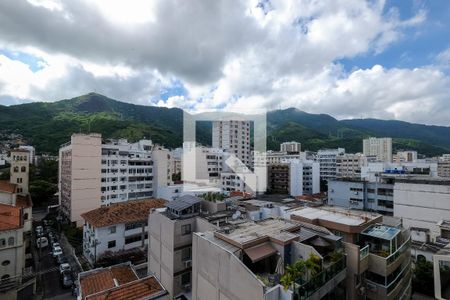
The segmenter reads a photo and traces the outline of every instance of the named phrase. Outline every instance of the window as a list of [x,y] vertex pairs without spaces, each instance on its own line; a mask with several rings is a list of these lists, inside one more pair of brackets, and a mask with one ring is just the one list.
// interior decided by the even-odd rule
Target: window
[[15,173],[19,172],[19,167],[15,166],[17,167],[14,167],[14,171]]
[[21,178],[17,178],[17,183],[19,184],[23,182],[23,179]]
[[184,224],[186,225],[182,225],[181,228],[181,233],[182,235],[186,235],[191,233],[191,224]]
[[192,250],[191,247],[188,247],[181,250],[182,254],[181,252],[181,257],[182,261],[186,261],[191,260],[192,256],[191,254]]
[[2,262],[2,266],[8,266],[10,263],[10,261],[8,260],[6,260]]
[[22,193],[23,189],[21,188],[17,188],[17,193]]
[[[133,235],[125,238],[125,244],[128,244],[140,241],[142,241],[141,236],[141,234],[137,234],[139,235]],[[144,236],[144,239],[148,239],[148,235],[147,232]]]
[[134,222],[136,223],[127,223],[125,226],[125,230],[128,231],[126,230],[131,230],[133,229],[142,227],[143,223],[139,222]]
[[192,273],[188,272],[183,274],[182,273],[181,280],[182,285],[190,284],[191,280],[191,274]]
[[25,219],[23,220],[28,220],[28,213],[25,213],[23,217]]
[[6,240],[4,239],[0,239],[0,247],[5,247],[6,245]]
[[109,241],[108,244],[108,248],[114,248],[116,246],[116,242],[114,239],[113,241]]
[[109,227],[109,233],[112,234],[116,233],[116,226],[113,226]]
[[21,167],[21,172],[26,172],[26,167],[24,166]]
[[8,246],[13,246],[14,244],[14,237],[9,237],[8,240]]

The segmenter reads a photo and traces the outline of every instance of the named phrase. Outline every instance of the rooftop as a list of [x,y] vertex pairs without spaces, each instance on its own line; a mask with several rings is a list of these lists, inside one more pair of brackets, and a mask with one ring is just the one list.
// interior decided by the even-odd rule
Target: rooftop
[[30,196],[29,194],[25,196],[23,195],[17,195],[16,198],[16,205],[17,207],[26,208],[32,207],[32,201]]
[[450,185],[450,179],[448,178],[439,177],[421,176],[397,176],[399,177],[395,177],[395,181],[399,183],[405,183],[420,184],[441,185]]
[[324,207],[312,207],[296,208],[290,211],[291,215],[297,216],[311,220],[318,219],[353,226],[358,226],[363,225],[369,222],[381,217],[381,215],[373,213],[356,210],[349,210],[344,208],[336,207],[322,206]]
[[121,264],[105,268],[101,268],[85,272],[79,274],[79,278],[80,290],[82,298],[96,293],[105,291],[124,284],[134,281],[138,279],[137,275],[129,264]]
[[236,224],[231,228],[224,228],[221,230],[215,232],[215,236],[220,239],[224,240],[240,248],[245,248],[250,243],[257,241],[262,241],[265,239],[271,239],[282,243],[286,243],[298,238],[298,235],[291,233],[298,231],[301,226],[300,224],[281,219],[268,219],[256,222],[250,221],[243,222]]
[[21,220],[21,208],[12,206],[10,205],[0,203],[0,231],[4,231],[9,230],[20,228],[22,227]]
[[367,228],[361,232],[361,234],[386,240],[390,240],[392,239],[401,232],[401,230],[395,227],[390,226],[382,224],[376,224]]
[[155,299],[162,295],[166,294],[166,291],[154,276],[150,276],[145,278],[133,281],[123,285],[118,286],[90,296],[86,297],[87,300],[132,300],[151,299]]
[[150,210],[156,208],[163,208],[167,202],[164,199],[153,199],[134,200],[120,203],[116,203],[109,206],[101,207],[82,214],[83,219],[91,225],[97,228],[117,224],[132,222],[144,221],[147,220]]
[[167,205],[168,208],[178,211],[191,207],[193,205],[201,202],[201,199],[195,196],[189,195],[184,195],[175,200],[169,202]]
[[1,192],[14,193],[16,190],[17,185],[12,183],[11,184],[9,180],[0,180],[0,190]]

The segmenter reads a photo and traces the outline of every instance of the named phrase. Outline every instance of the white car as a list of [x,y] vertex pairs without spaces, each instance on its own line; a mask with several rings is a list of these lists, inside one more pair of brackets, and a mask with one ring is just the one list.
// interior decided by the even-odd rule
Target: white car
[[59,242],[54,242],[52,245],[52,247],[53,249],[57,247],[61,247],[60,246]]
[[54,247],[52,252],[52,256],[56,258],[59,255],[63,254],[63,252],[61,248],[62,247],[56,246],[58,247]]
[[59,268],[60,274],[61,274],[65,271],[71,271],[71,268],[69,264],[68,263],[64,263],[60,265]]

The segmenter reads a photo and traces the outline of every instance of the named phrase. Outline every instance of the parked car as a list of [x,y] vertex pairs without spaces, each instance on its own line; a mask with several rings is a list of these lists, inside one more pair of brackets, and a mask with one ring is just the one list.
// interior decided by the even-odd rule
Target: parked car
[[47,247],[49,243],[48,244],[48,239],[45,237],[39,237],[38,239],[37,237],[36,244],[37,248],[43,248]]
[[72,275],[71,271],[63,271],[63,273],[61,275],[61,280],[63,288],[68,288],[72,287],[73,283],[74,283],[73,279],[73,275]]
[[59,244],[58,239],[55,237],[51,237],[49,238],[50,242],[50,243],[52,247],[56,244],[60,245]]
[[65,254],[61,254],[56,256],[56,260],[57,264],[59,264],[60,265],[64,263],[68,263],[68,262],[67,258],[63,255]]
[[59,269],[61,275],[64,271],[71,271],[71,266],[67,263],[62,263],[64,264],[60,264]]
[[55,258],[59,255],[63,254],[62,248],[59,246],[57,246],[53,248],[52,252],[52,256]]
[[55,242],[51,244],[52,248],[52,252],[56,247],[61,247],[59,243],[60,242]]

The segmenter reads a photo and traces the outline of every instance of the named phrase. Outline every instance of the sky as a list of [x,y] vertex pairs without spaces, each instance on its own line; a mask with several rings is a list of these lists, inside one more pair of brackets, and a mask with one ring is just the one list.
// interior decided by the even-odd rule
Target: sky
[[272,110],[293,107],[311,113],[327,113],[339,119],[356,118],[395,119],[418,123],[450,126],[450,0],[341,0],[192,0],[186,1],[164,0],[1,0],[0,5],[0,104],[9,105],[38,101],[50,102],[96,92],[117,100],[138,104],[182,108],[192,112],[219,109],[235,111],[258,109]]

